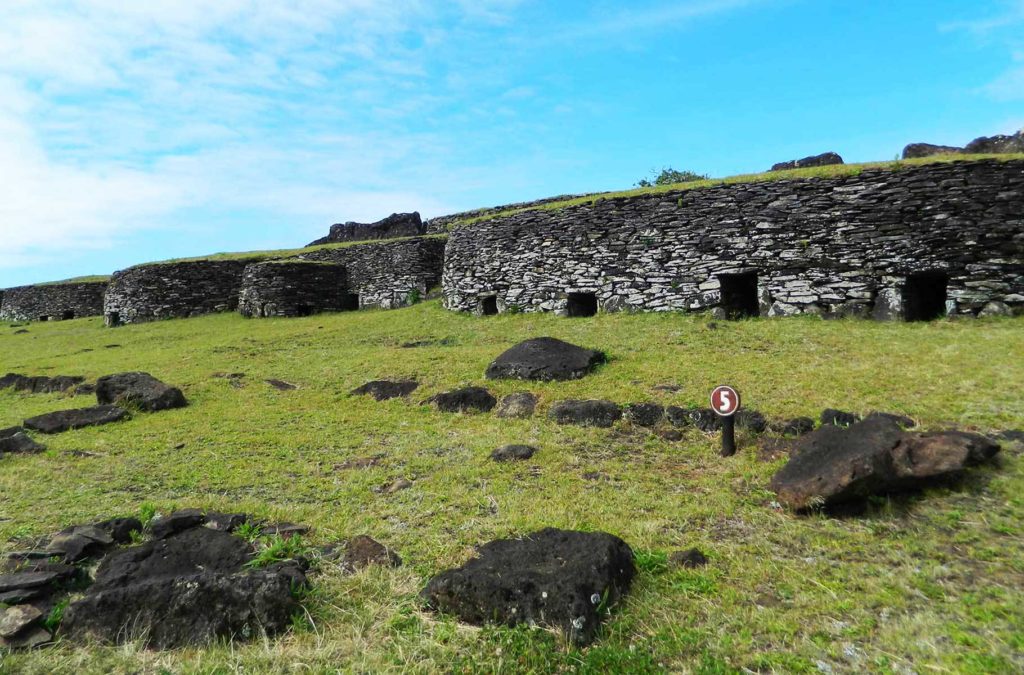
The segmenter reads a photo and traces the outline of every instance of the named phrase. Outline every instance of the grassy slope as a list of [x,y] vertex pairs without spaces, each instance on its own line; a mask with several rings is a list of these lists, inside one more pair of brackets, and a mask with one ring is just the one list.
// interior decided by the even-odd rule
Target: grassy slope
[[[740,387],[747,404],[773,417],[815,414],[827,405],[862,411],[878,408],[911,414],[930,428],[950,423],[983,429],[1023,428],[1024,319],[898,324],[794,318],[708,325],[699,315],[617,314],[573,321],[539,314],[478,318],[446,312],[434,302],[403,309],[262,321],[224,315],[104,329],[99,318],[32,325],[26,335],[0,329],[0,372],[100,375],[139,368],[184,388],[192,404],[185,409],[140,416],[128,422],[46,438],[46,454],[0,458],[0,551],[12,550],[66,525],[136,511],[147,501],[164,510],[189,506],[236,510],[313,524],[319,543],[365,532],[395,547],[408,564],[398,570],[370,570],[350,577],[328,570],[311,610],[314,626],[271,642],[162,653],[123,648],[61,646],[39,652],[0,656],[0,672],[289,671],[301,662],[318,671],[522,671],[671,669],[726,673],[740,668],[813,673],[819,660],[839,671],[1004,672],[1024,668],[1024,544],[1024,471],[1018,449],[1005,452],[999,467],[980,469],[962,486],[875,504],[867,516],[845,519],[801,518],[773,509],[767,480],[782,461],[763,462],[742,435],[740,455],[727,461],[717,457],[716,439],[693,431],[676,444],[622,424],[611,430],[557,427],[541,415],[526,421],[443,414],[419,404],[427,395],[463,384],[479,383],[488,360],[521,339],[546,334],[608,350],[613,362],[582,381],[559,384],[486,383],[498,395],[528,387],[542,396],[542,412],[559,397],[606,397],[619,402],[701,403],[712,386],[726,380]],[[548,526],[603,529],[624,537],[641,555],[643,570],[632,593],[590,650],[570,650],[545,631],[473,629],[420,612],[416,594],[430,574],[467,560],[476,544]],[[0,427],[52,409],[92,404],[92,398],[2,393]],[[347,392],[368,379],[414,377],[423,383],[410,402],[348,397]],[[711,558],[701,570],[660,569],[661,553],[696,545]],[[494,446],[516,442],[536,444],[541,452],[524,464],[498,465],[486,458]],[[403,475],[415,486],[390,497],[372,491]],[[383,462],[370,469],[343,469],[343,461],[381,454]],[[262,383],[271,376],[295,382],[301,389],[281,393]],[[247,373],[243,389],[211,376],[218,371]],[[401,342],[444,338],[451,344],[402,350]],[[677,395],[652,390],[665,381],[683,386]],[[607,474],[608,480],[583,479],[592,470]]]

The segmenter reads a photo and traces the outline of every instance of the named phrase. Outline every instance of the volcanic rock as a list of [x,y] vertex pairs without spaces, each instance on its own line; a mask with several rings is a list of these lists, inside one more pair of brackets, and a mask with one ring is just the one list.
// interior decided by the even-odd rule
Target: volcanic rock
[[346,568],[353,571],[362,569],[372,564],[376,564],[389,567],[399,567],[402,563],[401,558],[387,547],[366,535],[359,535],[346,542],[342,565]]
[[968,154],[994,154],[1017,153],[1024,153],[1024,129],[1023,129],[1012,135],[997,135],[990,137],[980,137],[973,140],[965,146],[964,152]]
[[0,389],[12,388],[16,391],[24,391],[32,393],[56,393],[65,391],[84,381],[85,377],[77,376],[28,376],[11,373],[0,377]]
[[0,611],[0,638],[11,638],[35,622],[42,617],[42,612],[38,609],[30,605],[21,605],[9,607],[5,610]]
[[355,389],[350,393],[353,395],[368,395],[379,401],[408,396],[419,387],[419,383],[414,381],[393,381],[379,380],[369,382]]
[[86,408],[56,411],[27,419],[23,423],[26,428],[48,434],[57,433],[90,426],[112,423],[127,418],[127,412],[121,408],[113,405],[100,405]]
[[38,453],[47,449],[23,432],[19,432],[6,437],[0,437],[0,454],[6,453]]
[[802,436],[814,430],[815,426],[815,421],[809,417],[796,417],[776,425],[774,429],[779,433],[786,436]]
[[537,450],[534,447],[525,445],[505,445],[494,450],[491,454],[491,458],[495,461],[502,462],[518,460],[525,460],[531,458]]
[[47,547],[47,551],[56,556],[62,556],[65,563],[74,563],[89,557],[93,557],[115,544],[114,538],[106,531],[94,525],[85,525],[66,528],[52,537]]
[[665,413],[664,407],[656,403],[636,403],[625,406],[624,413],[626,420],[637,426],[648,427],[654,427],[661,421]]
[[777,163],[772,166],[771,171],[776,171],[801,168],[843,164],[844,162],[841,156],[834,152],[827,152],[818,155],[805,157],[800,159],[785,162]]
[[511,626],[519,624],[537,624],[561,628],[574,643],[585,644],[592,641],[607,609],[618,601],[628,590],[636,571],[632,550],[624,541],[608,533],[568,531],[548,528],[519,539],[495,540],[479,548],[478,556],[461,567],[443,572],[430,580],[422,594],[431,609],[455,615],[464,622],[479,625],[490,622]]
[[821,414],[820,420],[822,425],[830,425],[846,427],[861,421],[861,417],[857,414],[829,408],[824,410]]
[[517,392],[508,395],[502,398],[495,412],[496,417],[507,419],[522,419],[531,417],[534,413],[538,399],[536,395],[528,392]]
[[955,146],[938,145],[926,143],[913,143],[906,145],[902,153],[902,159],[908,159],[921,158],[930,156],[946,154],[959,154],[963,152],[963,148]]
[[452,391],[438,394],[430,398],[427,402],[435,404],[440,411],[447,412],[489,412],[497,403],[495,397],[482,387],[466,387]]
[[688,568],[694,568],[706,565],[708,561],[705,555],[698,548],[691,548],[686,550],[675,551],[669,557],[669,561],[673,564]]
[[549,412],[549,417],[559,424],[572,424],[584,426],[592,426],[605,428],[610,427],[622,416],[621,408],[613,402],[602,400],[565,400],[554,403]]
[[601,352],[582,348],[554,338],[542,337],[525,341],[511,348],[503,353],[489,365],[486,371],[486,377],[490,379],[518,379],[548,381],[562,381],[583,378],[597,365],[605,362],[607,357]]
[[189,529],[203,525],[206,521],[205,513],[197,509],[182,509],[163,516],[153,519],[150,524],[151,533],[154,539],[164,539]]
[[145,372],[127,372],[101,377],[96,384],[96,394],[99,404],[117,404],[137,407],[150,412],[187,406],[186,400],[180,389],[169,386]]
[[278,391],[292,391],[298,389],[297,385],[278,379],[266,379],[265,382]]

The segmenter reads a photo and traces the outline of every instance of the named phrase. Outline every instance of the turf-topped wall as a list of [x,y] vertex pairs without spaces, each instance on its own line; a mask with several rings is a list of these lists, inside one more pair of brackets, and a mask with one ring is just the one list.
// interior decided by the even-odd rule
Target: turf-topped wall
[[169,318],[180,318],[237,309],[244,268],[255,259],[186,261],[142,265],[117,272],[113,275],[104,298],[103,309],[106,323],[110,326]]
[[589,314],[598,309],[654,311],[715,309],[728,315],[817,313],[915,319],[942,316],[1024,312],[1024,161],[983,160],[887,169],[868,169],[847,177],[764,181],[610,199],[556,210],[532,210],[457,228],[448,238],[443,285],[445,305],[452,310],[486,313],[511,310]]
[[345,266],[336,263],[311,261],[284,260],[253,263],[245,267],[239,299],[239,312],[246,317],[285,317],[306,316],[325,311],[340,311],[359,308],[348,290]]
[[21,321],[62,320],[91,316],[100,316],[103,312],[103,298],[107,285],[107,281],[87,281],[23,286],[6,289],[0,292],[0,319]]
[[385,242],[361,244],[344,247],[322,249],[303,254],[300,259],[328,261],[344,265],[347,271],[349,292],[354,296],[350,301],[358,300],[358,306],[391,309],[408,305],[425,296],[430,289],[440,284],[445,250],[445,239],[436,237],[426,237]]

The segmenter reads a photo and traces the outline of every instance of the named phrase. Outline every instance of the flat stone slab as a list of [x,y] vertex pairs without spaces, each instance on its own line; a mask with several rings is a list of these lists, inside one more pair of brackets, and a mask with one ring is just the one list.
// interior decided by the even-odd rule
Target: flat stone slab
[[86,408],[57,411],[37,416],[27,419],[23,423],[26,428],[48,434],[64,432],[69,430],[91,426],[107,424],[122,420],[128,415],[124,409],[113,405],[100,405]]
[[632,550],[622,539],[608,533],[570,531],[548,528],[519,539],[495,540],[480,547],[477,557],[460,567],[443,572],[430,580],[422,594],[432,610],[455,615],[464,622],[476,625],[493,623],[511,626],[519,624],[537,624],[561,629],[574,643],[585,644],[591,642],[607,612],[629,589],[636,572]]
[[6,437],[0,437],[0,454],[7,453],[38,453],[47,449],[23,432],[19,432]]
[[487,389],[480,387],[466,387],[452,391],[438,394],[428,399],[428,403],[433,403],[438,409],[444,412],[487,412],[493,409],[497,403],[496,399]]
[[23,391],[33,393],[57,393],[66,391],[83,382],[85,378],[81,376],[28,376],[12,373],[0,377],[0,389],[11,388],[16,391]]
[[604,400],[566,400],[555,402],[549,412],[549,417],[558,424],[571,424],[606,428],[611,426],[622,417],[622,410],[617,404]]
[[538,400],[537,396],[529,392],[516,392],[503,397],[497,407],[494,416],[505,419],[525,419],[530,417],[534,414]]
[[187,402],[181,390],[166,384],[146,372],[126,372],[102,377],[97,380],[96,387],[97,400],[101,405],[118,404],[136,407],[151,412],[187,406]]
[[381,401],[408,396],[419,387],[419,383],[411,380],[399,381],[378,380],[367,383],[355,389],[350,393],[353,395],[368,395],[378,401]]
[[544,381],[562,381],[582,378],[598,365],[606,362],[606,357],[602,352],[583,348],[551,337],[541,337],[521,342],[503,353],[489,365],[486,371],[486,377],[490,379],[518,379]]

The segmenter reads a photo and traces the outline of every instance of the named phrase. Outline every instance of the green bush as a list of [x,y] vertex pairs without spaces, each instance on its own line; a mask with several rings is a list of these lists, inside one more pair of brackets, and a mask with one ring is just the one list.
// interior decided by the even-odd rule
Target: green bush
[[650,177],[640,179],[635,185],[642,188],[674,184],[708,179],[708,175],[700,174],[689,170],[680,171],[676,170],[671,167],[665,167],[659,173],[652,169]]

